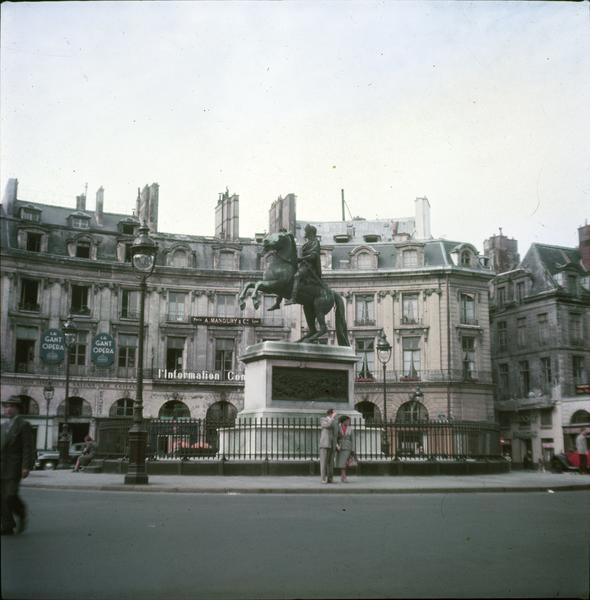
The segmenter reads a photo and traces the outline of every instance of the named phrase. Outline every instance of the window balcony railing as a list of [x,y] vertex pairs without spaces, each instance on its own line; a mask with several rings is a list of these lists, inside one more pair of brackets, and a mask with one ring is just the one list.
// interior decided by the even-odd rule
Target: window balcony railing
[[18,308],[19,310],[24,311],[36,312],[40,312],[40,305],[37,303],[25,301],[23,301],[19,303]]
[[[473,382],[485,384],[492,383],[492,372],[476,370],[465,371],[462,369],[452,369],[450,370],[442,369],[440,370],[414,370],[410,372],[401,370],[391,371],[386,371],[386,382],[391,383],[409,383],[407,384],[426,382],[431,383],[466,382]],[[376,369],[370,375],[361,377],[359,372],[355,377],[355,381],[360,384],[383,383],[383,373],[381,369]]]
[[460,319],[460,323],[461,325],[465,325],[478,326],[479,322],[477,318],[472,317],[468,317],[463,315]]
[[422,321],[421,318],[413,316],[402,316],[401,321],[401,325],[410,325],[412,326],[417,325],[421,325]]
[[82,306],[72,306],[71,305],[70,310],[73,315],[82,316],[90,316],[91,312],[89,307],[85,305]]
[[375,326],[376,322],[374,318],[362,318],[358,319],[358,318],[354,320],[354,325],[357,326]]
[[167,315],[167,321],[172,322],[186,322],[187,318],[187,315],[182,311],[183,312],[177,311],[169,311]]
[[139,318],[139,310],[137,309],[125,309],[125,308],[121,310],[120,318],[134,320],[138,320]]

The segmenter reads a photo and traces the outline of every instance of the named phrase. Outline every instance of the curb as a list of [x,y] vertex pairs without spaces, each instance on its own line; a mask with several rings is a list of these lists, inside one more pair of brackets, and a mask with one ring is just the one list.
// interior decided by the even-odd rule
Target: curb
[[325,488],[270,488],[206,487],[200,488],[168,487],[144,485],[109,485],[89,486],[83,485],[75,486],[61,485],[40,484],[21,486],[28,489],[60,490],[67,491],[83,491],[130,492],[202,494],[233,495],[258,494],[297,495],[314,494],[342,495],[417,494],[454,494],[477,493],[521,493],[525,492],[546,493],[580,491],[590,491],[590,484],[554,486],[504,486],[482,487],[416,488],[396,488],[384,489],[349,487],[336,486]]

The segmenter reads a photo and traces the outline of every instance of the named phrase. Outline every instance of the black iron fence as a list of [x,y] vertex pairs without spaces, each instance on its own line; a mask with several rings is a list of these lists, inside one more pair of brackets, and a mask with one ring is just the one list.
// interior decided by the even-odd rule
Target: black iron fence
[[[154,419],[145,421],[148,434],[147,456],[153,460],[266,460],[273,461],[296,460],[316,460],[319,456],[320,425],[318,419],[300,418],[249,418],[233,421],[213,421],[209,419]],[[447,421],[448,420],[407,423],[368,424],[360,421],[351,424],[354,434],[355,452],[360,460],[371,461],[406,460],[449,460],[492,459],[501,457],[500,434],[498,426],[492,423]],[[128,450],[127,437],[131,419],[112,418],[97,420],[98,454],[103,457],[125,457]]]

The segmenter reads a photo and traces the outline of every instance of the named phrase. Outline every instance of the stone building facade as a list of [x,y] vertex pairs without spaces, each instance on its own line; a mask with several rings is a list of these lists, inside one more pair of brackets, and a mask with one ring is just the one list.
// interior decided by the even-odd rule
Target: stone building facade
[[[147,221],[159,249],[155,271],[147,281],[144,378],[144,416],[153,417],[233,418],[243,407],[243,369],[239,358],[247,346],[263,340],[297,340],[306,327],[300,305],[290,305],[273,312],[264,312],[275,299],[267,296],[257,312],[249,301],[244,312],[239,309],[237,296],[246,282],[261,279],[264,261],[260,234],[252,238],[239,237],[239,197],[225,190],[216,206],[216,236],[175,235],[158,231],[159,189],[157,183],[139,190],[134,214],[105,213],[105,190],[98,189],[95,211],[87,210],[85,196],[77,197],[76,208],[29,202],[19,198],[17,180],[9,180],[1,211],[1,269],[0,298],[2,398],[15,393],[25,399],[26,411],[37,432],[37,447],[55,446],[64,417],[65,381],[63,364],[46,364],[42,348],[47,330],[60,329],[71,312],[79,329],[76,342],[69,354],[70,384],[68,419],[75,442],[94,431],[98,419],[131,416],[135,387],[138,325],[139,282],[132,270],[130,250],[141,219]],[[494,421],[490,344],[488,289],[493,274],[472,244],[430,238],[429,200],[418,198],[413,218],[368,221],[361,219],[331,223],[313,222],[321,238],[323,277],[345,300],[350,337],[358,356],[354,404],[367,420],[416,418]],[[269,227],[291,228],[300,244],[305,223],[295,219],[295,196],[291,194],[272,203]],[[114,363],[106,367],[93,363],[93,349],[98,334],[107,334],[114,342]],[[384,407],[382,367],[376,356],[377,335],[383,328],[393,348],[386,369],[387,399]],[[42,391],[49,381],[56,388],[54,398],[47,405]],[[327,344],[336,344],[332,314]]]
[[[513,268],[497,275],[491,284],[491,306],[492,352],[496,394],[496,404],[506,454],[511,456],[515,463],[523,463],[528,452],[535,465],[548,462],[553,455],[575,447],[574,438],[583,427],[590,425],[590,262],[578,248],[533,244],[522,261]],[[588,235],[590,227],[580,227],[580,246]]]

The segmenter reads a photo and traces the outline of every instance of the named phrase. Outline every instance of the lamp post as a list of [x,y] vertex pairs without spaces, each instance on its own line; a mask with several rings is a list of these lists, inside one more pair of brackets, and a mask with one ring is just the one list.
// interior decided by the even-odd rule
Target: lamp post
[[129,432],[129,461],[127,473],[124,480],[125,484],[148,484],[148,478],[145,463],[147,432],[143,419],[143,367],[144,345],[145,298],[147,290],[146,280],[153,272],[158,248],[156,243],[149,235],[149,229],[144,222],[139,229],[139,234],[132,246],[132,263],[134,271],[140,280],[140,303],[137,370],[136,379],[136,396],[133,413],[133,424]]
[[64,423],[58,441],[59,458],[57,468],[60,469],[66,469],[70,467],[69,452],[70,438],[68,422],[69,410],[69,382],[70,372],[69,368],[70,358],[69,354],[70,350],[76,342],[78,330],[75,321],[70,313],[62,328],[65,340],[65,388],[64,411]]
[[46,403],[46,413],[45,442],[44,449],[47,450],[48,448],[48,435],[49,413],[49,409],[51,400],[53,399],[55,390],[50,380],[43,388],[43,393]]
[[383,328],[379,335],[379,339],[377,345],[377,350],[378,358],[382,365],[383,369],[383,410],[385,435],[383,441],[383,450],[386,456],[389,456],[389,442],[387,428],[387,400],[386,377],[386,365],[389,361],[391,357],[392,348],[388,341]]

